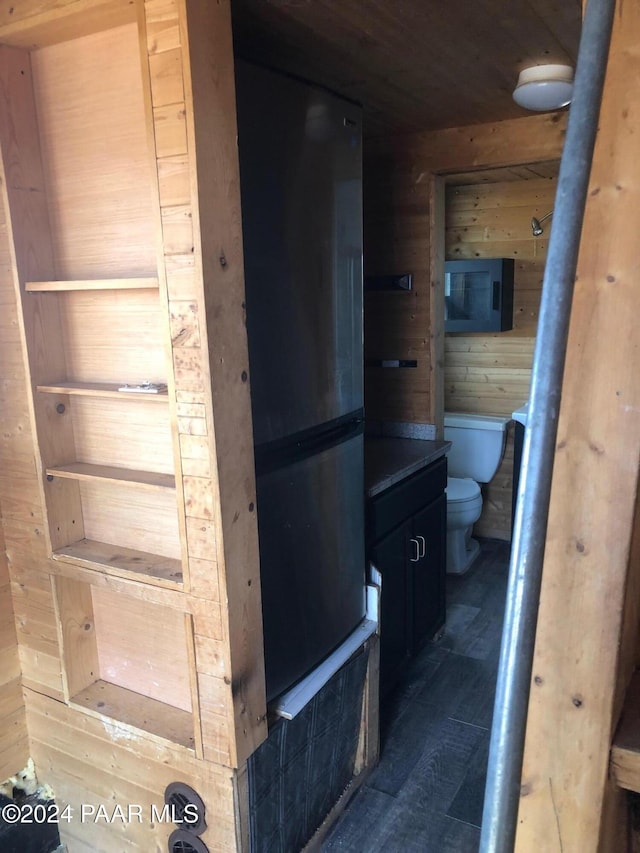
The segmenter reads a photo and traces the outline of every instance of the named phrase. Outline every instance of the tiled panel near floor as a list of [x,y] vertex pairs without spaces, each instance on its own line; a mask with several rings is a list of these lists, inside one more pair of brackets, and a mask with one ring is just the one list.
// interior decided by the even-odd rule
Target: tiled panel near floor
[[382,710],[380,763],[354,799],[322,847],[324,853],[475,853],[478,849],[488,749],[508,571],[509,543],[484,539],[479,560],[466,576],[447,579],[447,623],[443,638],[422,648]]

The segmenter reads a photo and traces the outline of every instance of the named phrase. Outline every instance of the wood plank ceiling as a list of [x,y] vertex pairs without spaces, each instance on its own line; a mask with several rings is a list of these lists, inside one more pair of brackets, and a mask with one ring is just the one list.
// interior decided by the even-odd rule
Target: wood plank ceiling
[[575,64],[580,31],[581,0],[232,0],[237,53],[311,79],[363,104],[366,134],[376,135],[438,129],[514,118],[529,114],[513,102],[511,95],[521,69],[533,65],[548,63]]

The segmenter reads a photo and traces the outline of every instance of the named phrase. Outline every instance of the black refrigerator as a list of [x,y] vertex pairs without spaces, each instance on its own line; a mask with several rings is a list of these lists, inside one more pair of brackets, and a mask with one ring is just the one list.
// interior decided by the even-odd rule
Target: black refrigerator
[[272,700],[308,673],[344,640],[365,616],[363,447],[362,184],[360,108],[320,88],[240,60],[236,64],[236,81],[248,341],[255,454],[267,697]]

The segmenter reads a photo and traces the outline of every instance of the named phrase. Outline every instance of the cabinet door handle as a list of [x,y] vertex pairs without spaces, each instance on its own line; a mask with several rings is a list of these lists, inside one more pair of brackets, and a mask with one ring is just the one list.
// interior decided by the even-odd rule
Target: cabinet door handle
[[420,546],[418,540],[413,538],[409,541],[415,546],[415,556],[411,557],[410,560],[412,562],[417,562],[420,558]]
[[426,554],[426,542],[425,537],[419,535],[415,537],[421,544],[421,550],[419,553],[419,558],[424,558]]

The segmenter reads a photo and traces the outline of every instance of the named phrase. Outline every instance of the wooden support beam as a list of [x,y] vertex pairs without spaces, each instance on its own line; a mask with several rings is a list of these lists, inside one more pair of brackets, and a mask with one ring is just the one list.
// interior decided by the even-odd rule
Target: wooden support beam
[[430,255],[430,302],[429,306],[430,332],[430,349],[429,353],[430,371],[429,421],[436,426],[436,438],[444,438],[445,352],[444,320],[445,308],[444,281],[445,243],[445,233],[443,226],[445,219],[445,183],[440,175],[432,175],[430,182],[430,228],[429,239],[431,248]]
[[636,48],[640,32],[640,7],[634,3],[619,3],[616,15],[582,236],[565,369],[553,479],[529,713],[516,846],[517,853],[613,850],[609,835],[601,837],[603,814],[608,813],[607,773],[612,730],[615,724],[618,656],[634,520],[640,446],[640,382],[638,372],[640,293],[638,286],[637,213],[640,208],[640,161],[636,147],[640,123],[638,90],[627,82],[640,76],[640,56]]
[[479,169],[494,168],[540,162],[556,158],[564,143],[567,114],[556,112],[492,123],[480,124],[394,137],[383,137],[371,140],[368,145],[368,156],[409,155],[413,162],[420,165],[421,169],[416,176],[423,180],[428,178],[428,171],[442,174],[464,172]]
[[231,707],[226,712],[232,716],[231,766],[239,768],[267,735],[262,626],[253,449],[244,302],[244,280],[232,38],[229,2],[210,3],[205,0],[179,1],[186,30],[185,47],[185,92],[187,103],[187,133],[192,159],[192,206],[194,250],[204,292],[206,317],[202,320],[203,347],[208,345],[208,371],[213,409],[216,461],[219,498],[214,515],[221,600],[226,602],[228,665],[233,678]]

